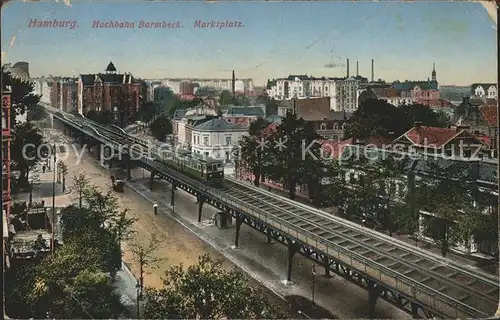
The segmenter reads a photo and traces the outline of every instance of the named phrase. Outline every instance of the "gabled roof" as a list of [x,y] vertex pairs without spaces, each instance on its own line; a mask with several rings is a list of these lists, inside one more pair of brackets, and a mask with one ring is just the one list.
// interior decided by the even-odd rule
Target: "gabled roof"
[[106,70],[106,72],[116,72],[116,69],[113,63],[111,62],[110,62],[107,67]]
[[184,109],[176,109],[174,113],[172,118],[174,119],[172,120],[180,120],[184,117],[188,110]]
[[227,111],[225,115],[232,116],[230,115],[237,116],[235,115],[248,116],[252,116],[263,117],[264,113],[263,108],[259,106],[241,107],[234,106],[230,106]]
[[439,148],[445,145],[455,138],[464,135],[476,139],[479,144],[481,141],[470,134],[465,130],[458,130],[454,128],[444,128],[424,126],[420,126],[418,127],[414,127],[393,141],[396,143],[402,139],[400,138],[405,138],[409,141],[416,146],[434,146],[435,148]]
[[215,118],[208,121],[206,121],[194,127],[193,130],[200,131],[244,131],[248,130],[245,127],[235,124],[230,123],[224,120],[219,118]]
[[480,111],[483,117],[490,127],[498,127],[498,113],[497,106],[495,105],[483,105],[485,106],[480,106]]
[[497,88],[497,84],[493,83],[475,83],[471,85],[471,91],[474,95],[475,91],[475,89],[480,86],[486,91],[492,86],[495,86],[493,87]]
[[80,77],[84,86],[91,86],[100,81],[105,84],[111,84],[132,83],[138,83],[131,74],[116,74],[112,73],[108,74],[98,73],[100,74],[81,74]]

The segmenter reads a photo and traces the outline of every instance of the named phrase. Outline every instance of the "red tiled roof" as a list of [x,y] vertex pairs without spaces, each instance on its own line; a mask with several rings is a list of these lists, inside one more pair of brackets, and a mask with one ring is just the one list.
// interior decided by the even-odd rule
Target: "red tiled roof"
[[456,106],[449,101],[444,99],[434,99],[432,100],[422,100],[417,102],[419,103],[433,107],[438,108],[453,108]]
[[492,142],[491,137],[484,135],[474,135],[474,137],[481,141],[484,144],[490,147],[492,146],[491,144]]
[[408,131],[404,135],[415,145],[435,145],[436,149],[441,147],[453,138],[464,131],[462,130],[457,132],[457,129],[447,128],[443,128],[424,126],[414,127]]
[[480,106],[480,110],[483,117],[487,122],[489,126],[494,127],[498,127],[498,113],[497,106],[495,105],[483,105],[485,106]]
[[276,129],[279,125],[279,124],[274,122],[270,124],[266,127],[266,128],[262,130],[262,135],[266,137],[271,135]]

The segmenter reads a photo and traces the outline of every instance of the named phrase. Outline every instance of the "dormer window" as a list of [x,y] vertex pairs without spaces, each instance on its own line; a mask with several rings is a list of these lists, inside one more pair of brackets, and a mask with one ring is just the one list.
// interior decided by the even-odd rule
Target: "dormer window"
[[327,129],[327,125],[324,123],[323,122],[320,126],[320,130],[325,131]]
[[338,124],[336,122],[333,126],[334,131],[335,130],[336,130],[340,129],[338,128]]

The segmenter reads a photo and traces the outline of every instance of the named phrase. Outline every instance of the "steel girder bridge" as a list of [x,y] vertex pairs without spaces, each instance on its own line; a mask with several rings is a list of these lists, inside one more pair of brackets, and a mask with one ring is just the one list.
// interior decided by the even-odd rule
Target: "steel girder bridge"
[[155,150],[160,147],[126,134],[122,129],[115,126],[104,126],[88,120],[52,110],[52,116],[72,132],[78,132],[82,140],[90,139],[103,145],[131,165],[127,158],[134,157],[135,163],[151,172],[151,180],[156,176],[172,184],[171,204],[174,205],[174,194],[177,187],[195,196],[198,201],[198,221],[201,222],[203,204],[207,203],[231,215],[236,221],[235,247],[239,246],[239,233],[242,223],[246,224],[288,247],[287,281],[291,281],[293,257],[298,253],[323,266],[327,277],[333,272],[368,290],[370,311],[373,315],[377,299],[381,298],[406,311],[416,318],[480,318],[492,316],[498,308],[499,278],[468,267],[346,220],[271,193],[242,182],[226,177],[223,187],[215,188],[184,175],[154,160],[160,157]]

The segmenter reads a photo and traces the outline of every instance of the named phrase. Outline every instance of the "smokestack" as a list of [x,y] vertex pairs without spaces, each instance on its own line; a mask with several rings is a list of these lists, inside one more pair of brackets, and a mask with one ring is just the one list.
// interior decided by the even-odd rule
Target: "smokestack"
[[372,59],[371,62],[371,82],[375,81],[374,80],[374,59]]
[[356,61],[356,76],[359,76],[359,63],[360,62]]
[[347,77],[349,77],[349,60],[347,57]]
[[233,69],[232,74],[232,92],[233,98],[233,102],[234,104],[236,100],[235,95],[235,72]]

